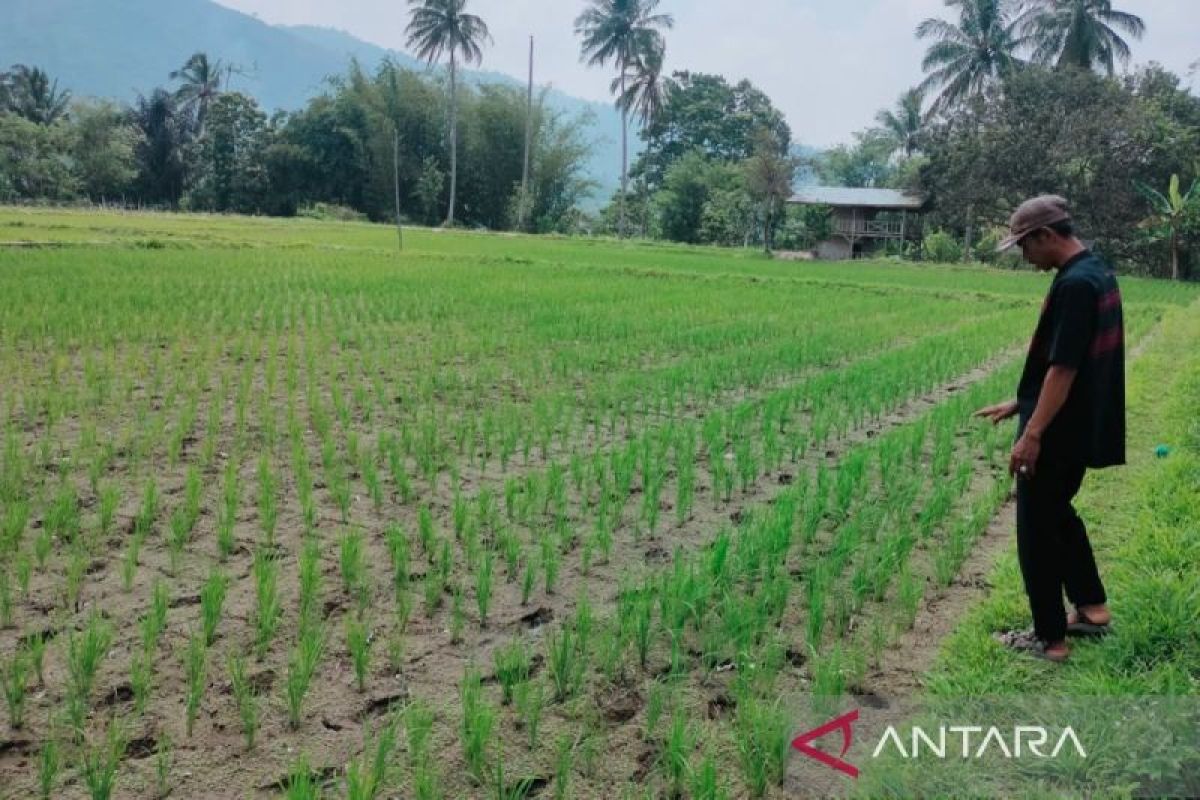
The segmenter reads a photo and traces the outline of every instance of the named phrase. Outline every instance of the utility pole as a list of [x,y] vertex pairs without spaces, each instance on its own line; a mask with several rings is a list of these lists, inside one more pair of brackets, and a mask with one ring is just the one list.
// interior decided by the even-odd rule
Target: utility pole
[[534,47],[534,37],[530,35],[529,65],[527,91],[527,111],[525,133],[523,171],[518,219],[518,229],[524,230],[525,220],[529,204],[529,188],[532,130],[533,91]]
[[393,135],[393,162],[395,206],[395,214],[398,238],[398,246],[400,251],[403,251],[403,232],[401,222],[401,213],[399,179],[399,134],[398,125],[394,124]]

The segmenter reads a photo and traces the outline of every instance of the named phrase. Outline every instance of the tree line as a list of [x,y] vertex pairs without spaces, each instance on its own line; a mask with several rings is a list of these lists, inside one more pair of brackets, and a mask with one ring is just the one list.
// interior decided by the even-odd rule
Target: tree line
[[1178,77],[1155,63],[1118,77],[1115,66],[1131,61],[1131,41],[1142,38],[1146,25],[1140,17],[1114,8],[1110,0],[945,0],[953,18],[929,18],[916,27],[916,37],[929,43],[922,65],[926,78],[876,117],[876,126],[857,132],[852,143],[830,150],[817,168],[824,182],[848,186],[881,186],[907,190],[927,197],[932,211],[925,217],[936,258],[997,260],[993,251],[1009,212],[1021,199],[1047,191],[1069,197],[1086,238],[1123,268],[1147,274],[1177,277],[1200,276],[1200,103]]
[[[580,222],[579,202],[595,188],[583,171],[587,154],[586,121],[550,111],[542,96],[499,85],[461,86],[459,64],[479,63],[491,38],[485,21],[467,11],[467,0],[410,0],[408,47],[429,64],[446,61],[445,72],[415,73],[386,61],[370,75],[355,62],[344,75],[330,77],[325,91],[298,111],[268,115],[253,98],[227,88],[234,68],[199,52],[168,76],[172,84],[141,95],[129,107],[106,101],[76,101],[42,70],[21,64],[0,75],[0,200],[103,200],[170,208],[286,215],[331,206],[378,220],[395,216],[422,222],[547,231],[572,229]],[[593,2],[576,24],[584,49],[595,64],[617,63],[618,102],[626,111],[643,108],[653,90],[636,78],[652,62],[662,63],[663,42],[653,28],[670,20],[652,12],[657,0]]]
[[[127,107],[107,101],[73,101],[40,70],[19,66],[7,73],[0,114],[0,199],[89,200],[189,210],[284,215],[334,206],[375,220],[391,220],[394,213],[394,172],[398,172],[403,218],[428,225],[444,221],[450,197],[450,160],[444,127],[449,102],[444,77],[405,70],[387,60],[370,74],[353,62],[345,74],[331,78],[325,91],[299,111],[268,115],[251,96],[227,89],[229,68],[199,52],[172,76],[175,86],[157,88]],[[527,121],[538,157],[529,194],[528,228],[539,231],[571,229],[579,200],[592,188],[583,171],[588,151],[583,120],[555,113],[537,96],[530,110],[523,91],[507,86],[457,87],[459,178],[468,199],[462,204],[461,223],[492,228],[510,227],[515,217]],[[397,169],[393,171],[394,139],[403,143]]]
[[[578,205],[596,188],[583,172],[589,146],[584,119],[554,114],[543,101],[510,86],[461,86],[459,66],[480,62],[491,38],[486,22],[467,10],[467,0],[411,0],[407,45],[429,64],[446,63],[445,71],[418,74],[386,61],[372,73],[354,62],[301,110],[268,115],[253,98],[228,87],[236,68],[198,52],[168,76],[170,83],[136,98],[129,107],[106,101],[75,101],[40,69],[18,65],[0,77],[0,200],[101,200],[189,210],[287,215],[332,209],[369,218],[545,231],[589,230],[670,238],[686,242],[770,243],[791,187],[790,130],[767,96],[745,81],[732,86],[719,76],[663,72],[666,39],[674,18],[658,11],[659,0],[589,0],[575,22],[582,61],[615,70],[610,87],[624,120],[620,189],[597,219],[586,219]],[[639,122],[647,146],[630,171],[628,137],[631,118]],[[697,197],[687,191],[699,163],[704,187]]]

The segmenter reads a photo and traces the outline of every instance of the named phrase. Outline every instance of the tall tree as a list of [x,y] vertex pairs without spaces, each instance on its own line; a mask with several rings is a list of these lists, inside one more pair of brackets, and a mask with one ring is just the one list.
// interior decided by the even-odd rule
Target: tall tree
[[208,110],[212,102],[221,92],[223,79],[222,72],[227,69],[220,60],[211,61],[205,52],[195,52],[181,68],[170,73],[170,79],[182,82],[175,93],[178,110],[191,116],[193,121],[193,131],[198,138],[202,135],[205,127]]
[[1133,14],[1113,9],[1111,0],[1037,0],[1023,17],[1022,25],[1034,48],[1032,59],[1038,63],[1101,71],[1112,77],[1115,70],[1115,62],[1128,63],[1131,53],[1129,45],[1118,31],[1140,40],[1145,30],[1144,20]]
[[939,18],[926,18],[916,29],[917,39],[933,39],[922,62],[922,69],[928,74],[919,87],[924,91],[941,89],[932,110],[943,111],[969,98],[980,95],[987,86],[1010,74],[1019,62],[1015,54],[1023,43],[1019,31],[1021,20],[1016,0],[945,0],[945,6],[959,10],[959,18],[956,24]]
[[[641,58],[647,58],[651,53],[665,51],[665,42],[660,30],[673,28],[674,20],[670,14],[656,13],[660,0],[589,0],[589,6],[575,19],[575,31],[582,39],[582,57],[590,66],[606,66],[611,60],[617,68],[617,96],[619,100],[625,96],[627,73]],[[625,199],[628,180],[628,121],[630,105],[622,105],[622,145],[621,188],[619,202],[619,231],[622,236],[626,233]]]
[[701,150],[692,150],[673,162],[663,178],[662,188],[654,194],[654,203],[662,235],[669,240],[687,243],[699,243],[701,238],[704,211],[713,197],[721,191],[739,189],[744,178],[743,172],[738,166],[710,159]]
[[72,108],[71,121],[73,166],[79,180],[81,193],[92,199],[114,199],[127,196],[137,173],[134,151],[137,141],[137,132],[130,123],[127,110],[108,100],[77,102]]
[[5,81],[7,88],[5,92],[8,110],[32,122],[42,125],[51,125],[67,116],[71,100],[71,93],[66,90],[60,90],[56,79],[52,81],[45,71],[36,67],[31,68],[23,64],[18,64],[13,66]]
[[897,150],[902,150],[906,158],[912,156],[919,148],[920,139],[925,127],[926,118],[922,109],[925,93],[918,87],[907,91],[900,97],[893,110],[884,109],[877,113],[876,119],[880,126],[890,132],[895,138]]
[[698,149],[710,159],[734,162],[743,160],[754,154],[756,133],[765,128],[769,129],[782,146],[791,148],[791,132],[782,113],[773,106],[769,97],[747,80],[732,85],[721,76],[687,72],[674,72],[665,103],[643,132],[646,148],[632,167],[632,177],[645,175],[652,190],[661,187],[666,173],[673,164],[686,153]]
[[15,199],[38,199],[67,200],[75,198],[79,186],[68,154],[71,144],[71,131],[67,125],[41,125],[16,114],[4,113],[0,115],[0,202]]
[[184,189],[185,169],[182,151],[186,136],[186,122],[178,112],[173,95],[160,88],[155,90],[150,97],[139,97],[132,112],[132,118],[141,135],[134,152],[138,165],[137,191],[142,200],[151,203],[177,205]]
[[[320,95],[312,100],[304,110],[288,117],[283,140],[301,146],[308,156],[308,168],[303,171],[301,194],[304,200],[333,203],[364,211],[371,207],[368,198],[378,189],[381,196],[387,199],[390,194],[390,176],[377,166],[382,162],[378,157],[385,150],[371,147],[372,129],[370,109],[347,87],[339,86],[333,93]],[[386,143],[386,155],[390,158],[391,145],[390,138]],[[377,178],[382,182],[377,186],[372,180]]]
[[185,199],[189,208],[238,213],[258,213],[265,207],[269,189],[265,153],[273,142],[274,134],[265,114],[254,99],[239,92],[224,92],[212,101],[207,119],[206,134],[195,146],[195,159],[189,162],[188,189]]
[[767,254],[771,252],[776,224],[786,208],[786,204],[792,193],[792,186],[796,169],[796,162],[769,130],[763,130],[757,135],[754,155],[745,164],[745,178],[746,190],[759,205],[764,249]]
[[447,53],[449,60],[450,92],[450,195],[446,226],[454,226],[457,186],[457,118],[458,114],[457,79],[457,61],[460,55],[464,63],[480,63],[482,59],[482,45],[492,40],[486,23],[479,17],[465,12],[467,0],[408,0],[413,7],[407,28],[408,46],[415,48],[418,56],[431,64]]

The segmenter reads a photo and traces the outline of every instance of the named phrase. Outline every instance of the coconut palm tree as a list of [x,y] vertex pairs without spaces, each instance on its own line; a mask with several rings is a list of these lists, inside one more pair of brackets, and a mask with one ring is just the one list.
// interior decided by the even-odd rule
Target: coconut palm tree
[[228,70],[220,60],[211,61],[205,52],[195,52],[181,68],[170,73],[169,79],[182,81],[174,96],[178,104],[177,110],[190,115],[194,121],[193,132],[197,138],[203,134],[208,110],[211,103],[222,91],[222,73]]
[[1034,48],[1033,60],[1038,63],[1089,70],[1103,70],[1109,77],[1114,74],[1116,61],[1127,63],[1131,54],[1129,44],[1117,31],[1122,31],[1135,39],[1140,39],[1146,30],[1143,20],[1136,15],[1113,9],[1111,0],[1037,0],[1023,16],[1022,27]]
[[898,149],[903,150],[905,157],[910,158],[919,147],[920,138],[924,130],[926,117],[922,109],[925,95],[921,88],[912,88],[900,96],[893,110],[880,110],[876,117],[877,122],[895,138]]
[[408,46],[414,48],[418,57],[432,64],[446,54],[449,59],[450,97],[450,148],[451,166],[449,208],[445,225],[453,227],[456,207],[457,172],[457,63],[460,56],[464,63],[480,63],[482,59],[482,45],[492,41],[487,25],[479,16],[464,12],[468,0],[408,0],[413,7],[407,28]]
[[[639,54],[632,67],[625,75],[614,78],[609,90],[617,95],[617,107],[624,112],[632,114],[638,118],[643,129],[652,123],[659,115],[668,101],[671,92],[675,86],[675,82],[668,76],[662,74],[664,54],[662,48],[656,48],[649,52]],[[621,89],[622,77],[625,85]]]
[[919,88],[926,92],[936,89],[942,90],[933,105],[933,111],[942,111],[980,93],[991,83],[1009,74],[1020,63],[1015,54],[1023,43],[1018,31],[1021,20],[1018,4],[1013,0],[945,0],[946,7],[958,9],[959,17],[957,24],[938,18],[925,19],[916,29],[917,38],[934,40],[926,52],[922,66],[927,75]]
[[659,29],[672,29],[675,19],[669,14],[656,13],[660,0],[588,0],[589,5],[575,20],[575,32],[582,37],[582,58],[591,66],[606,66],[611,60],[617,67],[617,77],[614,86],[622,113],[622,148],[621,187],[619,201],[619,228],[622,236],[625,232],[625,201],[628,173],[628,117],[633,103],[620,103],[625,94],[630,71],[638,62],[640,58],[649,60],[650,54],[665,51],[665,42]]
[[69,109],[72,94],[66,90],[59,90],[57,79],[52,81],[45,71],[36,67],[31,68],[23,64],[13,65],[4,82],[7,88],[3,93],[6,97],[5,107],[14,113],[32,122],[42,125],[51,125],[65,117]]

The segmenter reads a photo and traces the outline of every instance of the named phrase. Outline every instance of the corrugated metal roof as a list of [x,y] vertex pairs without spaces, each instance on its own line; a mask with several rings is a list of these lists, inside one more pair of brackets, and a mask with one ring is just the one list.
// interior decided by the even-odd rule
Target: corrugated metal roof
[[915,210],[920,208],[925,204],[922,198],[890,189],[807,186],[802,188],[791,198],[790,202],[802,204],[820,204],[839,207],[893,208]]

